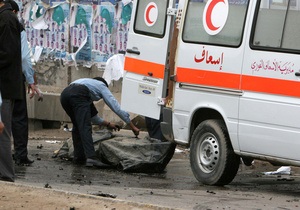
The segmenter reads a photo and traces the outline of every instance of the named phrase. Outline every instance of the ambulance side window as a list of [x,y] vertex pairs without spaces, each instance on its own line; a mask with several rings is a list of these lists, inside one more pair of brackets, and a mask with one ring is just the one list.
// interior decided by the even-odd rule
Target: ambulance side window
[[261,0],[259,8],[257,10],[257,17],[254,21],[254,32],[251,40],[252,48],[262,49],[269,48],[276,48],[280,51],[289,50],[300,50],[300,0]]
[[161,38],[164,37],[165,32],[166,16],[168,1],[169,0],[141,0],[137,2],[137,11],[136,9],[134,28],[135,33],[147,35]]
[[[217,1],[217,3],[213,3],[206,0],[189,0],[184,26],[182,39],[186,42],[197,43],[202,43],[216,45],[221,45],[228,46],[237,47],[241,44],[244,26],[248,5],[248,0],[239,0]],[[222,29],[218,33],[214,34],[208,32],[205,28],[207,28],[207,25],[213,25],[214,28],[218,28],[222,23],[218,23],[224,21],[224,25]],[[218,6],[224,4],[225,1],[228,6],[228,13],[223,11],[218,11]],[[220,18],[220,14],[223,14],[226,13],[226,14]]]

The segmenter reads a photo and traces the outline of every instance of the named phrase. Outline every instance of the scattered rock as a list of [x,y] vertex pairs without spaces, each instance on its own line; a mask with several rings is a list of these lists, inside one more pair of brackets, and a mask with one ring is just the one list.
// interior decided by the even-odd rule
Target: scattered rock
[[41,144],[37,146],[37,149],[42,149],[43,147],[43,145]]
[[47,188],[52,188],[47,182],[44,187]]
[[99,192],[99,193],[92,194],[92,195],[104,197],[115,198],[118,196],[106,193]]

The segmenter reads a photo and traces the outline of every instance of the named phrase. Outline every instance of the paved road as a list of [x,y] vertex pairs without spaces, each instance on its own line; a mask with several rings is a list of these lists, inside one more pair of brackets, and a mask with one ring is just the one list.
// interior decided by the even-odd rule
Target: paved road
[[62,141],[47,137],[43,137],[35,140],[30,140],[29,147],[31,158],[35,159],[34,165],[28,167],[22,166],[16,166],[17,178],[16,183],[29,185],[43,188],[50,187],[54,189],[78,193],[89,194],[108,197],[134,202],[143,203],[180,209],[300,209],[300,176],[300,172],[298,168],[292,168],[293,174],[287,177],[269,176],[262,175],[262,172],[269,171],[273,171],[279,168],[263,162],[255,161],[253,166],[249,167],[241,165],[238,174],[231,184],[223,187],[204,186],[198,183],[194,177],[191,171],[188,158],[189,152],[180,148],[168,165],[164,173],[156,174],[126,173],[113,169],[93,169],[82,166],[75,166],[71,162],[62,160],[58,158],[52,158],[53,152],[62,146]]

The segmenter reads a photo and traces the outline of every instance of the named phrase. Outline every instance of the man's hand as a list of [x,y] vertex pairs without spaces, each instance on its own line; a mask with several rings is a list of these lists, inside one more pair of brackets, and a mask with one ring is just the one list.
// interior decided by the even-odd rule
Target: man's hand
[[40,90],[37,85],[33,84],[29,84],[28,87],[28,92],[30,99],[34,97],[36,95],[38,95],[38,101],[43,101],[43,95],[41,91]]
[[112,123],[109,122],[107,125],[107,128],[114,131],[120,131],[121,127],[119,125]]
[[140,132],[139,128],[138,128],[134,125],[132,121],[129,123],[129,124],[131,128],[133,133],[134,133],[134,134],[137,139]]
[[3,122],[0,121],[0,135],[2,133],[4,129],[4,125]]
[[134,128],[132,128],[132,130],[136,138],[138,138],[138,137],[140,130],[136,127]]

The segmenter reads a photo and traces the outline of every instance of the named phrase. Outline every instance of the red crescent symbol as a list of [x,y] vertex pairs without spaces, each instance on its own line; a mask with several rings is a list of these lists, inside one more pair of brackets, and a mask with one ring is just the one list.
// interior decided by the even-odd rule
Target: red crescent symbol
[[155,21],[150,20],[149,15],[149,14],[151,10],[152,9],[156,7],[153,5],[151,5],[147,8],[146,13],[146,21],[150,24],[151,24]]
[[212,1],[209,5],[207,9],[206,16],[206,23],[208,28],[212,31],[214,31],[218,29],[220,27],[215,27],[212,23],[211,17],[212,13],[213,10],[216,5],[217,4],[221,2],[225,3],[224,0],[212,0]]

